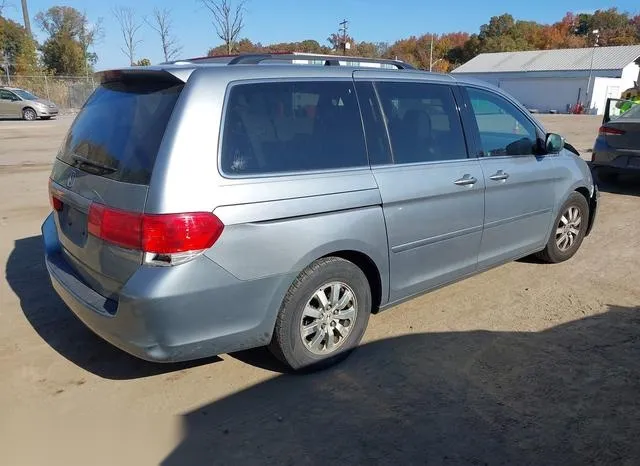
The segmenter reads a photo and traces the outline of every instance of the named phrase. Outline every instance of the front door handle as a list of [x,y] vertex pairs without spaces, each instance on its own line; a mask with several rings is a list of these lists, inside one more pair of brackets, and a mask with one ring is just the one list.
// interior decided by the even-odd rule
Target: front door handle
[[460,186],[471,186],[477,183],[478,180],[474,177],[466,173],[463,177],[453,182],[457,185]]
[[509,174],[504,172],[503,170],[498,170],[498,172],[491,176],[489,178],[494,181],[501,181],[505,180],[509,178]]

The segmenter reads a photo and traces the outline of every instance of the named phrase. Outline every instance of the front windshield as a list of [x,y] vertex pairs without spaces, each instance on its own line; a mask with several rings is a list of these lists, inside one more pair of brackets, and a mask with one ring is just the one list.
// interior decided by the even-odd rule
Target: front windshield
[[12,91],[23,99],[28,100],[38,100],[38,97],[24,90],[14,90]]

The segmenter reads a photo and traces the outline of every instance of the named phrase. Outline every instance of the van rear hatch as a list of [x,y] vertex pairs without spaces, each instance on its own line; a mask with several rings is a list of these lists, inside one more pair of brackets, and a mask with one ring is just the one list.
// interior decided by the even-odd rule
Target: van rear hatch
[[105,210],[135,215],[144,211],[148,188],[156,158],[171,115],[185,83],[169,73],[160,71],[125,71],[104,73],[103,81],[88,100],[76,118],[59,152],[51,177],[51,192],[57,229],[64,258],[85,282],[96,291],[107,298],[114,298],[122,286],[142,263],[142,250],[127,246],[127,241],[118,241],[118,235],[124,238],[131,234],[130,228],[125,231],[118,231],[118,218],[113,218],[110,224],[111,241],[107,241],[96,231],[105,217],[97,216]]

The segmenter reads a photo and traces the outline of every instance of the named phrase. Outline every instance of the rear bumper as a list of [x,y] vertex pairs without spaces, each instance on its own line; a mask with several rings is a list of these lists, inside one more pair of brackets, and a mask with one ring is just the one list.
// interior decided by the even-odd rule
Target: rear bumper
[[598,137],[594,146],[592,157],[592,164],[594,168],[605,167],[612,170],[623,172],[640,172],[640,148],[637,150],[626,150],[616,149],[608,145],[602,137]]
[[288,286],[285,286],[287,278],[281,276],[251,281],[240,281],[203,255],[187,264],[174,267],[141,267],[133,274],[114,299],[107,299],[90,288],[77,276],[62,256],[53,218],[49,216],[43,225],[42,230],[45,246],[45,261],[53,287],[69,308],[92,331],[115,346],[141,359],[160,362],[171,362],[195,359],[266,345],[270,341],[280,303]]

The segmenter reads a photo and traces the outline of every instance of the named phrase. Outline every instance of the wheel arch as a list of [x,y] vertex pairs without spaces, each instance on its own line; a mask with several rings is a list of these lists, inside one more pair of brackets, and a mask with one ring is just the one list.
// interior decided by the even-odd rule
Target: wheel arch
[[[598,200],[592,199],[588,188],[583,186],[579,186],[574,191],[584,196],[588,206],[589,210],[589,214],[588,225],[587,229],[585,233],[585,237],[589,236],[593,227],[595,216],[597,206],[595,204]],[[594,195],[595,198],[595,192]]]
[[32,110],[36,115],[36,119],[38,118],[38,114],[37,110],[30,105],[25,105],[22,109],[22,114],[24,117],[24,112],[28,109]]
[[366,254],[362,252],[354,250],[340,250],[325,255],[321,258],[332,257],[338,257],[353,263],[362,270],[365,275],[370,286],[372,298],[372,313],[377,313],[382,303],[383,286],[382,285],[382,277],[379,269],[374,260]]
[[577,192],[583,195],[588,204],[589,204],[590,194],[588,188],[584,187],[585,186],[580,186],[575,189],[575,192]]

